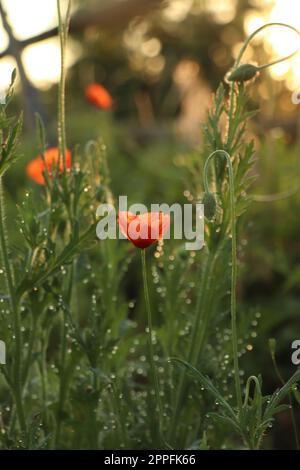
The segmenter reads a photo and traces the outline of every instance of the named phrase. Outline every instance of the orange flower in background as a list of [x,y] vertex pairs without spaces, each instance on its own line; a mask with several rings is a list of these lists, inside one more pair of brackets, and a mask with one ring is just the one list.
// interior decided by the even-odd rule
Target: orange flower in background
[[129,240],[137,247],[142,249],[146,248],[163,237],[164,234],[166,233],[170,226],[170,216],[161,212],[151,212],[138,215],[125,211],[119,211],[118,223],[123,234]]
[[89,101],[96,106],[104,110],[108,110],[112,108],[113,102],[113,100],[111,96],[107,90],[101,85],[96,83],[87,86],[85,90],[85,95],[88,101]]
[[[43,174],[44,171],[48,171],[49,175],[51,173],[58,163],[59,157],[59,150],[57,147],[53,147],[46,150],[44,155],[45,163],[40,155],[28,163],[26,170],[27,176],[33,180],[38,184],[43,185],[45,184],[45,180]],[[66,168],[69,169],[71,168],[71,152],[67,149],[65,154],[66,160]],[[63,161],[61,160],[59,164],[59,172],[63,172]]]

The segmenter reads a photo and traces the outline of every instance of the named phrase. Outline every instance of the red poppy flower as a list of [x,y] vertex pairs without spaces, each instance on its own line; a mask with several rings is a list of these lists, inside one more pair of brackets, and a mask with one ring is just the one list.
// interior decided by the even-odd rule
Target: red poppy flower
[[101,85],[96,83],[87,86],[85,90],[85,95],[88,101],[89,101],[96,106],[104,110],[110,110],[113,104],[113,100],[111,96],[107,90]]
[[[53,147],[46,150],[44,155],[45,163],[40,155],[28,163],[26,170],[27,176],[32,179],[37,183],[41,185],[45,185],[45,181],[43,173],[46,169],[50,175],[51,173],[58,163],[59,157],[59,150],[57,147]],[[65,154],[66,160],[66,168],[69,169],[71,168],[71,152],[67,149]],[[63,161],[61,160],[59,164],[59,172],[63,172]]]
[[161,212],[151,212],[138,215],[125,211],[119,211],[118,223],[123,234],[136,246],[142,249],[146,248],[163,237],[164,233],[169,229],[170,223],[170,216]]

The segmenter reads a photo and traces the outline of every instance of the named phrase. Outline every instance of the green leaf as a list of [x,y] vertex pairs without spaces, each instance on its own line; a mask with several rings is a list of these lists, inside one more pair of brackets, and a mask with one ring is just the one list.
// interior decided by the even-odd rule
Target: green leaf
[[204,430],[203,435],[201,441],[200,440],[199,450],[209,450],[209,447],[207,439],[207,435],[205,431]]
[[35,116],[37,131],[39,145],[42,155],[45,151],[46,145],[46,134],[44,124],[41,117],[39,113],[36,113]]
[[291,390],[294,384],[299,382],[300,380],[300,370],[297,370],[293,375],[280,390],[274,393],[271,398],[270,402],[266,408],[264,417],[269,417],[273,415],[274,414],[277,407],[288,394]]
[[21,133],[22,129],[23,122],[23,118],[22,113],[16,123],[10,130],[7,137],[5,142],[2,146],[0,158],[0,178],[4,174],[13,163],[17,160],[19,156],[17,153],[17,147],[19,143],[19,137]]
[[17,295],[20,297],[28,290],[41,285],[51,276],[55,274],[59,270],[61,266],[68,263],[72,261],[72,259],[84,249],[86,249],[88,244],[96,237],[96,226],[98,222],[94,222],[80,237],[73,238],[62,251],[51,263],[45,270],[39,271],[32,276],[25,277],[21,282],[17,288]]
[[207,414],[210,416],[218,422],[218,421],[228,425],[233,428],[236,432],[240,434],[241,433],[241,429],[237,421],[234,420],[228,416],[217,413],[212,412]]
[[185,367],[196,376],[203,387],[210,392],[219,403],[228,413],[231,417],[236,423],[238,426],[238,422],[234,411],[230,405],[223,397],[215,387],[209,378],[204,376],[202,373],[190,364],[185,361],[178,358],[170,358],[169,361],[172,362],[177,362]]
[[13,87],[14,84],[16,79],[17,73],[17,72],[16,68],[14,68],[11,75],[11,79],[10,88]]

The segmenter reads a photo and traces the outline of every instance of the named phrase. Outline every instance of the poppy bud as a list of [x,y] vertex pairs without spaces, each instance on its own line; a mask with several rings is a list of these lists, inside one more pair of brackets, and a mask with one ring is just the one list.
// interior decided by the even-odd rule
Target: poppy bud
[[207,219],[212,219],[214,216],[216,212],[217,204],[215,197],[212,193],[208,192],[205,192],[202,202],[202,203],[204,206],[204,211],[205,217],[209,218]]
[[251,64],[243,64],[238,67],[232,71],[230,71],[228,77],[227,75],[227,80],[230,81],[242,82],[247,81],[255,77],[255,76],[259,70],[255,65]]

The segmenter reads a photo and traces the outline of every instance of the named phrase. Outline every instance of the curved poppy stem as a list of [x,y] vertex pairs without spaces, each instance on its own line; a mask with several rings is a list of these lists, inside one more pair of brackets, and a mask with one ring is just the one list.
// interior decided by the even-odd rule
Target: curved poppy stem
[[[233,69],[234,71],[238,68],[240,64],[244,54],[248,46],[256,35],[267,28],[275,26],[284,27],[294,32],[300,37],[300,33],[298,29],[291,25],[285,23],[273,22],[263,25],[254,31],[245,41],[242,47],[234,64]],[[234,110],[234,106],[235,84],[233,80],[230,89],[230,103],[228,120],[229,122],[229,127],[227,139],[227,150],[230,151],[230,147],[232,143],[231,123]],[[299,50],[299,46],[295,50],[288,55],[284,57],[279,58],[271,62],[257,67],[257,71],[260,71],[279,63],[288,60],[293,57],[297,54]]]
[[153,338],[152,317],[149,292],[146,261],[146,253],[145,249],[141,249],[141,253],[142,269],[143,279],[144,295],[147,313],[148,325],[147,337],[149,354],[150,365],[151,373],[151,378],[154,385],[156,402],[159,414],[158,418],[159,430],[160,436],[162,440],[167,448],[171,449],[170,445],[166,443],[162,435],[161,421],[163,414],[163,409],[160,394],[158,377],[155,365],[154,357],[153,344]]
[[231,277],[231,321],[232,343],[234,370],[234,376],[236,393],[237,405],[240,416],[242,412],[242,395],[241,390],[238,357],[237,330],[236,294],[237,276],[237,246],[236,223],[235,191],[234,184],[234,173],[230,155],[225,151],[220,149],[213,152],[209,155],[205,163],[204,170],[204,185],[205,191],[209,191],[208,176],[208,169],[210,161],[218,154],[223,155],[226,159],[229,178],[230,207],[231,215],[232,256]]
[[[61,8],[61,0],[56,0],[57,6],[58,23],[60,46],[61,59],[60,66],[60,77],[58,99],[58,128],[57,128],[59,152],[59,157],[57,167],[58,172],[62,160],[64,173],[66,170],[66,150],[67,146],[66,141],[65,97],[66,67],[65,61],[66,48],[71,11],[71,0],[68,0],[66,13],[63,20]],[[54,444],[56,449],[58,447],[61,435],[62,421],[61,417],[67,394],[66,366],[67,348],[67,334],[68,334],[65,316],[65,311],[62,311],[62,315],[60,328],[61,338],[60,375],[59,395],[56,428],[54,436]],[[66,300],[68,305],[70,305],[72,294],[74,275],[74,263],[72,263],[69,273],[69,278],[66,290]],[[68,203],[66,206],[72,228],[72,212]],[[65,192],[67,190],[64,183]]]
[[[284,23],[276,22],[272,22],[263,25],[257,29],[247,38],[242,47],[236,60],[235,65],[235,69],[240,63],[243,55],[249,44],[255,36],[263,30],[267,28],[275,26],[284,27],[289,29],[294,32],[300,37],[300,33],[298,29],[291,25]],[[279,58],[267,64],[264,64],[258,67],[259,71],[269,67],[287,60],[291,58],[297,54],[299,50],[299,45],[293,52],[288,55],[284,57]]]

